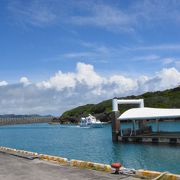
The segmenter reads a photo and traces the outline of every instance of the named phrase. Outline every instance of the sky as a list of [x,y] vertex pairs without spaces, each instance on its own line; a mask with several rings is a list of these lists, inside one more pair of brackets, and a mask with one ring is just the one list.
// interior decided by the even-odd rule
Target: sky
[[97,103],[103,100],[115,97],[123,97],[127,95],[135,95],[150,91],[155,91],[169,89],[180,85],[180,1],[176,0],[67,0],[0,0],[0,114],[6,114],[10,113],[21,114],[47,114],[60,115],[65,111],[78,106],[90,103]]

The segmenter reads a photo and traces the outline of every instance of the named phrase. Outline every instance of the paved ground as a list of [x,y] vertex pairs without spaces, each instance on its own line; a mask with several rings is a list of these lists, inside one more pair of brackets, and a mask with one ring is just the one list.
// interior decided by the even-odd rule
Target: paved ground
[[30,160],[18,157],[3,153],[0,152],[0,180],[117,180],[121,179],[130,180],[139,180],[136,178],[119,175],[116,175],[108,173],[101,172],[93,170],[82,169],[71,167],[59,165],[52,163],[51,163],[37,159],[33,160]]

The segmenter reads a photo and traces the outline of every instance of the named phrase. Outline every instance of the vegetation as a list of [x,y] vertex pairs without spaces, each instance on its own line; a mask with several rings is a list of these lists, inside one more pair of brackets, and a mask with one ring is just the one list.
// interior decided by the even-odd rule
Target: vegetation
[[[90,113],[93,114],[102,121],[111,121],[112,113],[111,114],[112,108],[112,99],[111,99],[103,101],[97,104],[89,104],[82,106],[80,106],[71,110],[64,112],[60,118],[61,123],[68,122],[77,123],[82,116],[86,116]],[[122,99],[137,99],[141,98],[145,100],[144,101],[146,107],[163,108],[180,108],[180,86],[177,87],[177,88],[165,90],[166,91],[149,92],[136,96],[132,96],[122,97],[124,98]],[[136,107],[136,105],[122,105],[119,109],[121,113],[128,109],[133,108],[131,107]],[[119,98],[123,98],[121,97],[117,97]]]

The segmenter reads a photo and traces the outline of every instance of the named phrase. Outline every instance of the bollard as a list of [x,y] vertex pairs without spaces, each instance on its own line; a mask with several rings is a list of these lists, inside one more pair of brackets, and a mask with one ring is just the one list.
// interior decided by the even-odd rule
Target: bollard
[[119,163],[113,163],[112,162],[111,167],[115,169],[114,175],[115,174],[119,174],[119,170],[122,165]]

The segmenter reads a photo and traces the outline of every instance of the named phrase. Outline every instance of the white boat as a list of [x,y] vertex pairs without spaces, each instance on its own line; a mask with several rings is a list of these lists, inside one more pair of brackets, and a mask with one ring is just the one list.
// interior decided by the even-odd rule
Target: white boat
[[89,116],[85,117],[82,117],[80,120],[80,127],[86,127],[99,128],[103,127],[103,125],[104,123],[99,120],[97,120],[94,116],[93,117],[90,113]]

